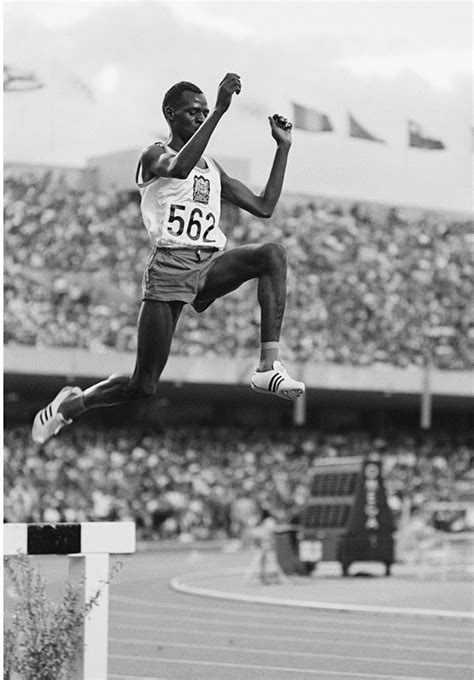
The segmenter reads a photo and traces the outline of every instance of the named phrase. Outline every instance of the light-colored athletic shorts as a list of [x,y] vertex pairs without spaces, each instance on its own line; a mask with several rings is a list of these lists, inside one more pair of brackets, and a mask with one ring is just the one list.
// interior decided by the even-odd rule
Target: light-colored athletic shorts
[[214,249],[168,248],[155,247],[148,260],[142,280],[142,299],[160,301],[180,301],[191,304],[199,312],[204,311],[214,300],[196,301],[201,281],[205,278],[213,262],[222,255],[222,251]]

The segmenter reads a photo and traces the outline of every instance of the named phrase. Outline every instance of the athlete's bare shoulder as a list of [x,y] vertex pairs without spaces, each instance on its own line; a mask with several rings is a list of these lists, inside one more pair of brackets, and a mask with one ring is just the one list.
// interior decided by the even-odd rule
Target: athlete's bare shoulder
[[143,150],[140,157],[140,162],[142,170],[142,176],[144,181],[147,181],[153,177],[157,176],[158,162],[160,158],[165,154],[168,154],[165,144],[161,142],[157,142],[146,147]]
[[166,150],[165,144],[161,142],[157,142],[146,147],[142,150],[140,158],[141,162],[153,160],[160,157]]

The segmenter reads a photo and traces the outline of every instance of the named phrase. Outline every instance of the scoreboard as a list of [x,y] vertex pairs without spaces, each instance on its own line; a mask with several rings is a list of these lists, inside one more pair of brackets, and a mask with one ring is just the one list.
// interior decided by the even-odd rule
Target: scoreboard
[[383,479],[380,454],[373,452],[364,457],[360,456],[321,459],[316,461],[312,473],[309,499],[299,519],[301,527],[301,539],[299,545],[299,553],[301,561],[308,564],[335,560],[341,563],[343,574],[347,575],[350,564],[357,561],[380,561],[385,563],[387,576],[394,560],[394,546],[393,535],[395,528],[392,513],[388,505]]

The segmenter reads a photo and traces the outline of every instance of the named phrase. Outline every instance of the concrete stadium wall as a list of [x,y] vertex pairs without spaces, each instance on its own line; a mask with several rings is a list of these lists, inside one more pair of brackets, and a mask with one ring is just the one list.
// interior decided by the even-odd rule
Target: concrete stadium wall
[[[68,378],[91,378],[102,379],[113,373],[125,373],[133,370],[135,354],[111,351],[94,354],[87,350],[64,348],[36,348],[17,345],[9,345],[4,348],[4,373],[37,376],[63,376]],[[394,394],[421,394],[426,374],[422,368],[416,367],[401,369],[383,363],[370,367],[359,367],[331,364],[294,364],[287,362],[289,370],[297,377],[305,381],[308,389],[368,392],[380,392]],[[247,384],[255,366],[255,359],[231,359],[219,357],[208,357],[194,358],[172,355],[162,377],[162,381],[180,384],[191,383],[229,385]],[[432,369],[429,378],[431,395],[468,398],[474,400],[474,371],[443,371]]]

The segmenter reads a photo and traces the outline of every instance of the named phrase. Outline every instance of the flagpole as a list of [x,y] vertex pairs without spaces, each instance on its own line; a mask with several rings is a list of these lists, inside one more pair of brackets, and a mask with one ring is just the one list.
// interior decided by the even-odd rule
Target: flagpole
[[432,355],[431,338],[427,335],[425,339],[423,357],[424,355],[424,361],[422,377],[422,388],[420,397],[420,427],[424,430],[428,430],[431,428],[432,418]]

